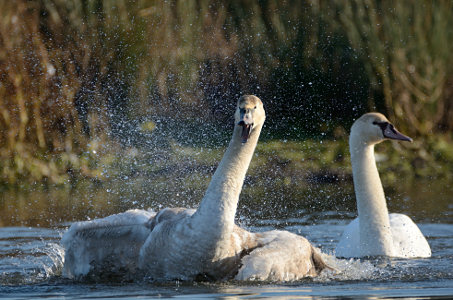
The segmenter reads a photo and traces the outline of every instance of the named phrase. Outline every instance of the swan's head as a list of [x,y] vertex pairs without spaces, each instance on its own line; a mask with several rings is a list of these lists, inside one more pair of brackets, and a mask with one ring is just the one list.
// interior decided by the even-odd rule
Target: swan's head
[[362,143],[369,144],[374,144],[379,143],[387,139],[392,139],[397,140],[408,141],[412,142],[411,138],[399,132],[389,120],[382,114],[373,112],[374,113],[367,113],[363,115],[358,119],[354,123],[351,128],[351,138],[359,139]]
[[253,95],[244,95],[238,100],[237,107],[235,115],[235,123],[241,127],[242,132],[241,136],[242,140],[242,143],[246,143],[254,129],[263,124],[265,120],[265,113],[264,109],[263,104],[259,98]]

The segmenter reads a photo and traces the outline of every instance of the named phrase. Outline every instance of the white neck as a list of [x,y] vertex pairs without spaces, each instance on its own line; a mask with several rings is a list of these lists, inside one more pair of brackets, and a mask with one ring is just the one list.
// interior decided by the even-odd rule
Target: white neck
[[262,125],[256,126],[253,130],[247,142],[243,144],[241,136],[242,127],[235,125],[233,135],[228,147],[215,173],[212,178],[201,204],[192,218],[195,228],[202,228],[203,235],[214,235],[211,237],[222,239],[232,232],[234,225],[234,219],[240,194],[246,173],[250,163],[261,131]]
[[367,256],[374,256],[379,255],[394,256],[393,240],[390,228],[389,217],[384,193],[375,161],[374,150],[374,144],[366,144],[359,138],[351,134],[349,141],[354,185],[357,203],[360,231],[360,242],[362,255]]

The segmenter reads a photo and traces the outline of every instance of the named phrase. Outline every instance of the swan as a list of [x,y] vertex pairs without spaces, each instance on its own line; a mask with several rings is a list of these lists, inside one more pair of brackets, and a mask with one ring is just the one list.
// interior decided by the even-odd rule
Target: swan
[[349,140],[354,186],[356,196],[358,215],[346,228],[335,250],[336,256],[345,258],[371,256],[385,256],[406,258],[423,257],[431,257],[431,250],[429,244],[415,223],[407,215],[396,213],[388,213],[384,191],[380,179],[375,160],[374,151],[374,145],[388,139],[407,141],[413,140],[399,132],[388,120],[385,116],[379,113],[366,113],[352,124]]
[[284,281],[296,280],[308,276],[315,276],[323,269],[327,267],[317,250],[304,237],[285,231],[276,230],[265,232],[253,233],[239,227],[234,221],[240,194],[245,176],[253,155],[265,118],[265,112],[261,100],[253,95],[245,95],[238,100],[235,115],[235,124],[229,145],[197,209],[166,208],[157,213],[140,210],[133,210],[98,220],[74,223],[62,238],[62,243],[66,250],[63,273],[70,278],[83,276],[93,272],[119,271],[131,274],[144,273],[146,277],[155,280],[222,280],[226,279]]

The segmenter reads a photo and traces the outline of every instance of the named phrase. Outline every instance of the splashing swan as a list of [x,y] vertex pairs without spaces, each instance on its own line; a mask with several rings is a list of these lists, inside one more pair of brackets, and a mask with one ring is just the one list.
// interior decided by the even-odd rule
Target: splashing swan
[[354,185],[356,196],[358,212],[358,217],[347,226],[335,250],[337,257],[353,257],[376,256],[381,255],[385,256],[409,258],[418,257],[431,257],[431,250],[429,244],[415,223],[405,214],[388,213],[384,192],[376,165],[374,154],[374,145],[388,139],[407,141],[412,141],[410,138],[398,132],[384,115],[377,113],[367,113],[354,122],[352,127],[349,142],[353,174]]
[[265,113],[261,100],[255,96],[249,95],[240,98],[237,105],[233,135],[228,147],[211,181],[198,209],[167,208],[156,214],[141,210],[133,210],[98,220],[74,223],[62,239],[66,252],[63,273],[69,277],[80,277],[96,269],[112,272],[127,272],[131,274],[142,271],[151,278],[157,280],[175,279],[190,280],[203,278],[218,280],[225,279],[287,281],[316,275],[326,266],[319,254],[305,238],[289,232],[278,230],[260,233],[250,233],[233,223],[245,175],[253,155],[265,118]]

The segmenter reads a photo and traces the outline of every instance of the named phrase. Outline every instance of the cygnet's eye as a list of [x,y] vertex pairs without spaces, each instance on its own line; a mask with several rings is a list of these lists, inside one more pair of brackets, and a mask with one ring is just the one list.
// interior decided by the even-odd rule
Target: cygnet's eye
[[376,125],[381,126],[389,124],[388,122],[384,121],[380,121],[374,120],[372,124]]
[[256,106],[253,108],[256,109],[258,107]]
[[377,121],[373,121],[373,124],[379,126],[381,129],[382,130],[384,131],[390,124],[388,122],[384,121],[381,122]]

